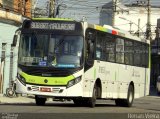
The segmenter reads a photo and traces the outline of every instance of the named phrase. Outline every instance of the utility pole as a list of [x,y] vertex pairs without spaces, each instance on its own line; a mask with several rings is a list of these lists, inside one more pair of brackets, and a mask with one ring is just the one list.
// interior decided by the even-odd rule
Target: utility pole
[[116,9],[117,5],[116,7],[117,3],[117,0],[112,0],[112,5],[113,3],[112,8],[112,12],[113,10],[112,17],[112,26],[116,25],[115,24],[115,17]]
[[151,8],[150,0],[148,0],[147,7],[147,20],[146,33],[146,39],[151,40],[151,24],[150,20]]
[[39,0],[35,0],[32,7],[33,7],[32,10],[32,17],[36,17],[35,14],[35,9],[37,4]]
[[49,18],[51,18],[55,17],[55,0],[50,0],[49,7]]
[[138,20],[138,27],[137,36],[140,37],[140,17]]

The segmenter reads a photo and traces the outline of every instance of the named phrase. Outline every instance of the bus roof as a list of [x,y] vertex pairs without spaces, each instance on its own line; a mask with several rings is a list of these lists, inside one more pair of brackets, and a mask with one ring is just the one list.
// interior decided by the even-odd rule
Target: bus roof
[[134,36],[128,32],[123,30],[121,30],[117,28],[113,28],[112,26],[108,25],[101,26],[99,25],[94,24],[90,24],[86,22],[86,24],[87,24],[89,28],[91,28],[101,31],[106,32],[111,34],[116,35],[127,38],[136,40],[137,41],[148,43],[149,43],[149,41],[145,39],[141,39],[140,37]]

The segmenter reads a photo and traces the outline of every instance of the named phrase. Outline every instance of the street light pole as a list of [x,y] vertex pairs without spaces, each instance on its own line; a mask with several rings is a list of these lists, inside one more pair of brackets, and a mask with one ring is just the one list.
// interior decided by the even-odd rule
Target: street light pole
[[151,9],[150,0],[148,0],[147,7],[147,20],[146,33],[146,39],[151,40],[151,24],[150,19]]

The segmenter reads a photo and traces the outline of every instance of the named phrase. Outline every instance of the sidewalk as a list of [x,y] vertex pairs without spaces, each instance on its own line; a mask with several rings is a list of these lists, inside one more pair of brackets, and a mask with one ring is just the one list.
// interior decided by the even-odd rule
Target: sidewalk
[[6,97],[2,95],[0,95],[0,104],[16,104],[29,103],[35,103],[35,99],[32,97],[23,96],[15,97],[9,98],[11,97]]

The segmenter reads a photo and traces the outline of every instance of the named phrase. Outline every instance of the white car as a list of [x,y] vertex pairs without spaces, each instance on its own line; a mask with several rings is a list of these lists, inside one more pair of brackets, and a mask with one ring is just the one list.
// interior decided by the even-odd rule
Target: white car
[[157,81],[157,91],[159,95],[160,93],[160,76],[158,76]]

